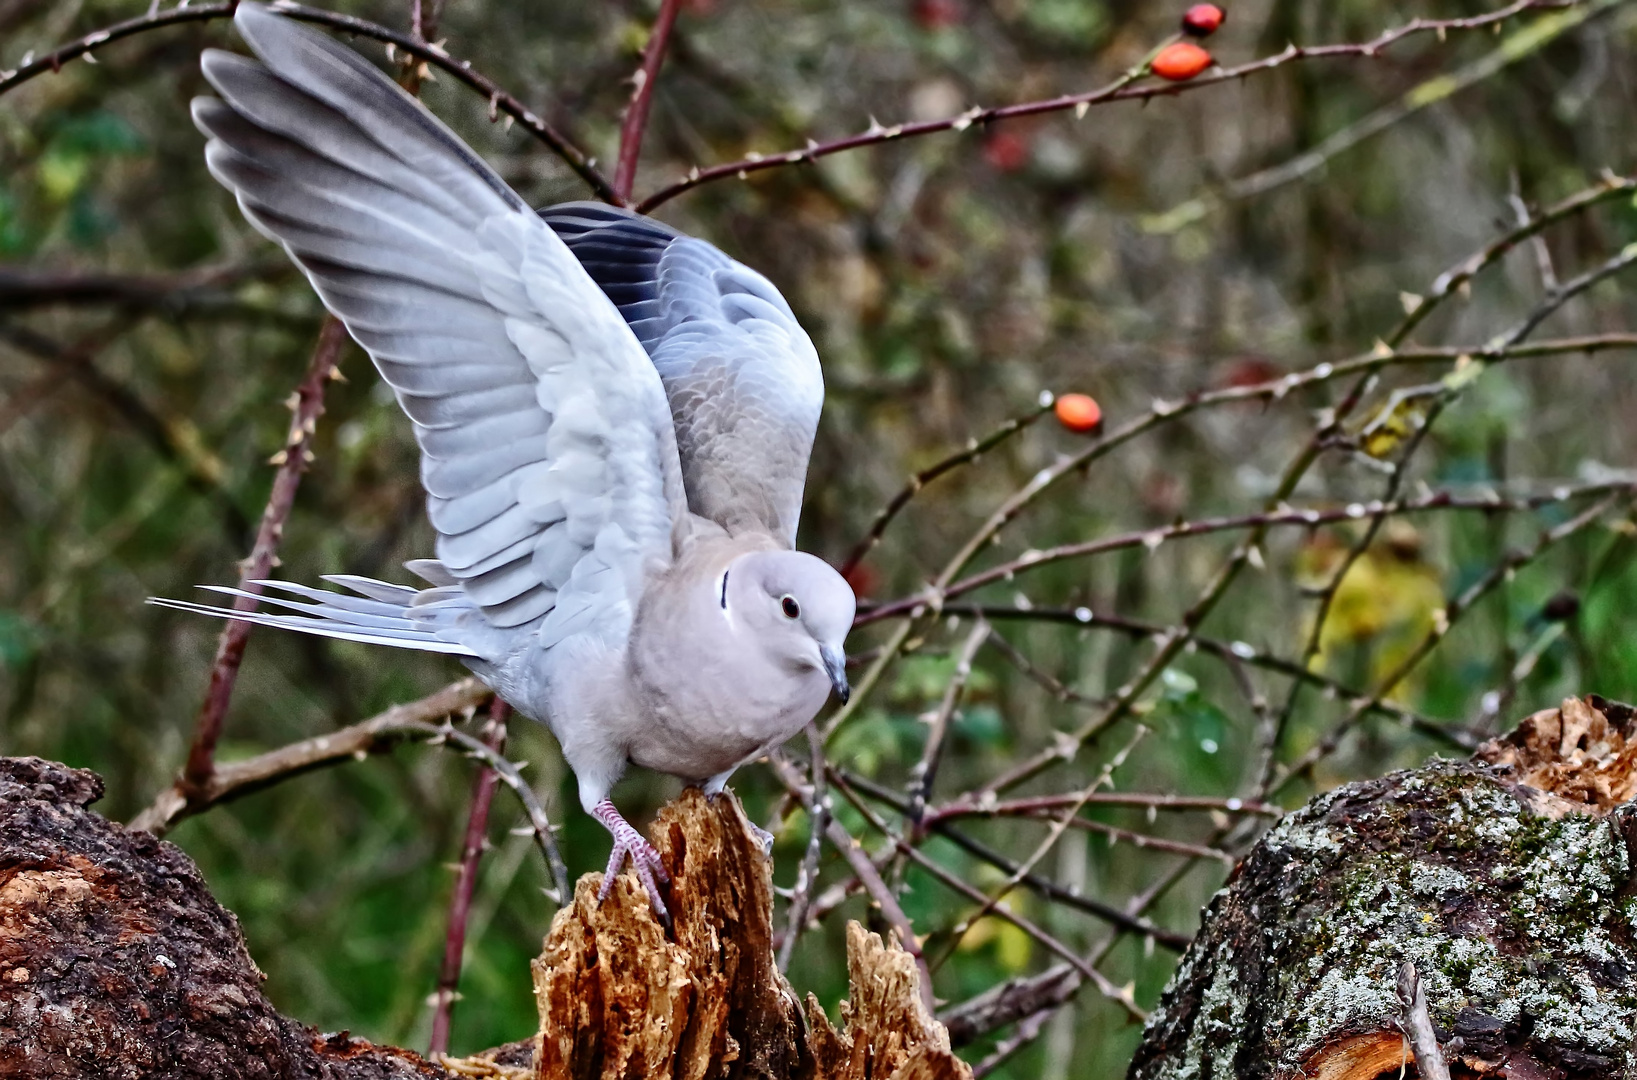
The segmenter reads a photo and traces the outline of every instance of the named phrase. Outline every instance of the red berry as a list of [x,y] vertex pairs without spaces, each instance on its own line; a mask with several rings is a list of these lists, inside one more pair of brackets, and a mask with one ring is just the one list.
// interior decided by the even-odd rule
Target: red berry
[[1213,59],[1205,49],[1190,42],[1177,42],[1163,48],[1152,60],[1151,67],[1153,74],[1166,80],[1178,82],[1190,80],[1211,66]]
[[1054,407],[1055,415],[1062,426],[1071,432],[1084,433],[1092,431],[1102,422],[1102,410],[1096,401],[1088,395],[1077,393],[1068,393],[1057,398]]
[[912,13],[915,20],[923,29],[936,30],[956,25],[963,21],[964,14],[957,0],[916,0],[912,8]]
[[1029,157],[1029,143],[1015,131],[1002,129],[993,133],[984,143],[983,152],[985,158],[991,166],[1003,172],[1015,172],[1021,169],[1027,164]]
[[1202,3],[1191,6],[1183,15],[1181,25],[1182,32],[1191,36],[1202,38],[1209,36],[1220,28],[1226,16],[1222,8],[1210,3]]

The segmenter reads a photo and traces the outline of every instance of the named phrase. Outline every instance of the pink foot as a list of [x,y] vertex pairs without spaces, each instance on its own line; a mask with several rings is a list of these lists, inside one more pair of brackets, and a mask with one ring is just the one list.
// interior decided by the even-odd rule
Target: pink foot
[[628,856],[635,871],[647,892],[652,908],[663,923],[669,924],[669,914],[661,897],[659,883],[669,884],[669,878],[654,847],[626,821],[609,799],[604,799],[592,808],[591,812],[609,831],[613,838],[613,849],[598,897],[599,904],[607,897]]

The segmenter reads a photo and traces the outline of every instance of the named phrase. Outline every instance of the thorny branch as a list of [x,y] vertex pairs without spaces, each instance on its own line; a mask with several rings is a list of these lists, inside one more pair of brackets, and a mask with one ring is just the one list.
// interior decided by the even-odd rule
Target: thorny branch
[[633,77],[633,91],[622,122],[613,191],[615,200],[621,205],[628,205],[633,188],[641,151],[641,145],[659,74],[681,6],[681,0],[661,0],[659,13],[644,48],[642,63]]
[[[290,17],[377,40],[455,78],[488,99],[492,120],[504,113],[555,153],[604,201],[617,202],[611,185],[584,153],[552,126],[466,61],[453,58],[441,46],[363,19],[282,0],[274,0],[270,7]],[[61,71],[62,65],[115,41],[171,25],[231,17],[237,0],[216,3],[176,8],[129,20],[93,32],[42,57],[31,59],[11,71],[0,72],[0,95],[42,74]]]
[[[499,777],[486,763],[478,768],[473,783],[473,792],[455,885],[451,895],[444,950],[438,977],[428,1054],[434,1058],[448,1050],[453,1005],[457,999],[468,923],[482,855],[488,846],[487,829],[490,809]],[[512,709],[496,697],[491,700],[488,719],[479,734],[482,743],[497,755],[504,754],[507,736],[506,724]]]
[[[258,594],[262,588],[253,581],[268,577],[303,475],[314,456],[308,445],[322,411],[326,383],[339,376],[338,360],[347,335],[339,320],[327,315],[303,377],[289,401],[293,415],[284,447],[274,455],[275,477],[250,554],[241,566],[239,589]],[[214,754],[253,624],[232,619],[221,632],[204,700],[195,721],[193,739],[180,783],[189,794],[205,791],[215,767]],[[250,610],[256,602],[244,597],[235,597],[232,607],[237,610]]]
[[405,741],[424,741],[438,732],[418,726],[455,714],[468,715],[493,693],[474,677],[466,677],[416,701],[397,705],[370,719],[243,760],[217,764],[205,785],[190,798],[178,782],[160,793],[150,805],[129,822],[129,827],[163,836],[183,819],[320,768],[366,758]]
[[[947,131],[959,132],[1005,120],[1069,110],[1081,118],[1090,107],[1118,101],[1146,101],[1162,97],[1172,97],[1247,78],[1301,60],[1348,58],[1375,58],[1396,43],[1414,36],[1486,29],[1531,12],[1577,8],[1577,0],[1517,0],[1503,9],[1480,16],[1443,20],[1416,19],[1366,42],[1302,47],[1292,44],[1280,53],[1183,83],[1155,83],[1133,86],[1128,74],[1097,90],[1001,107],[975,107],[958,115],[939,120],[897,124],[885,127],[876,122],[865,132],[821,143],[810,141],[807,147],[770,155],[754,154],[740,160],[692,170],[687,177],[642,200],[636,208],[645,214],[677,196],[709,182],[812,161],[838,153],[907,138]],[[1600,0],[1591,7],[1597,9],[1619,0]]]

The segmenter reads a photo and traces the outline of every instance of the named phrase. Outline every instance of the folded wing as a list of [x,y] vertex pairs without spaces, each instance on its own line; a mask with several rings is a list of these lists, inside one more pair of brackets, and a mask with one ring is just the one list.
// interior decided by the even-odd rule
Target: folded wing
[[539,211],[632,326],[663,380],[672,413],[690,510],[732,531],[763,530],[793,548],[811,447],[823,401],[823,384],[817,352],[781,294],[764,276],[733,260],[708,243],[684,236],[656,221],[597,203],[571,203]]
[[255,4],[239,6],[235,25],[263,63],[220,51],[206,52],[202,68],[221,99],[195,99],[194,120],[210,138],[206,161],[255,226],[284,247],[377,366],[415,426],[439,562],[497,629],[537,628],[543,645],[595,625],[627,625],[648,573],[669,559],[673,523],[685,507],[675,436],[662,384],[634,334],[561,240],[445,126],[358,55]]

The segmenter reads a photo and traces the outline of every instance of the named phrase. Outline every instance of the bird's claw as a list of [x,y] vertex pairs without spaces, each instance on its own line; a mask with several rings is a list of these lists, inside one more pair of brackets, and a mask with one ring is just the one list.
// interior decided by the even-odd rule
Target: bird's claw
[[610,801],[605,799],[591,811],[610,832],[613,838],[611,855],[597,899],[599,904],[610,894],[615,880],[629,857],[632,868],[647,892],[653,910],[662,923],[669,925],[669,914],[660,891],[660,884],[670,884],[670,878],[656,849],[624,819]]
[[763,829],[751,821],[747,823],[751,832],[760,844],[765,856],[771,856],[775,840],[774,834]]

